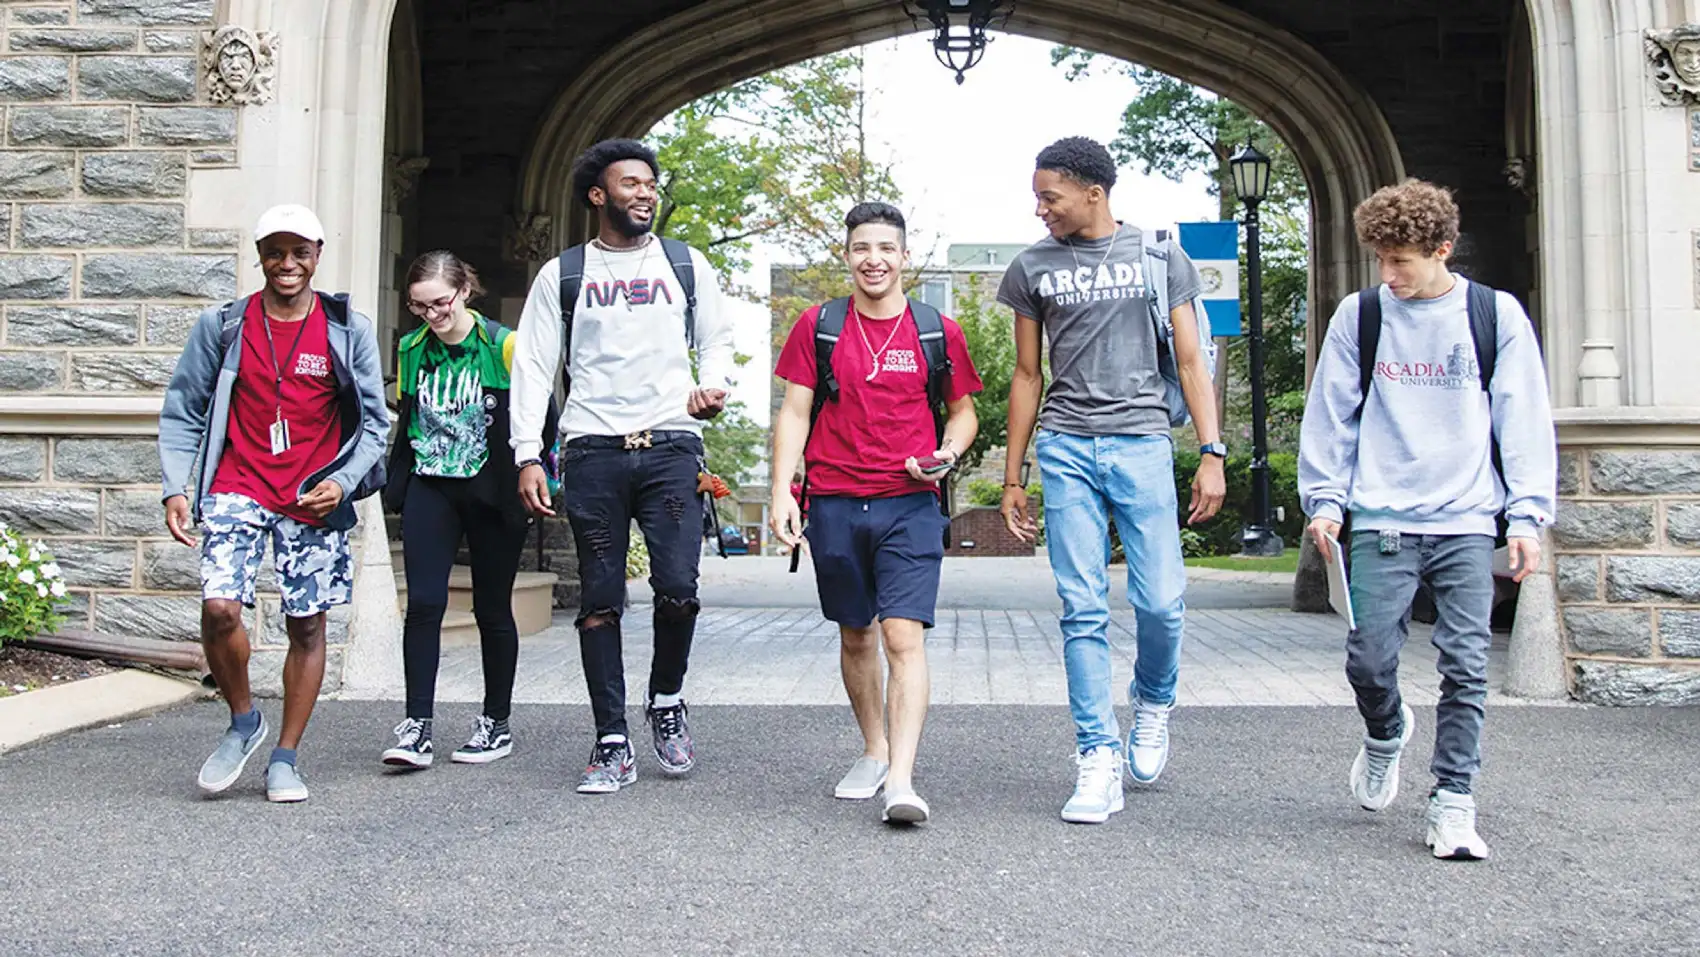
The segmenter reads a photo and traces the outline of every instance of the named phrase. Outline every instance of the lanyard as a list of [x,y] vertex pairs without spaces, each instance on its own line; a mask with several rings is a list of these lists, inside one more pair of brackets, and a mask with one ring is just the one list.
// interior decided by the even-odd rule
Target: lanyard
[[[271,318],[262,310],[262,319],[270,352],[271,361],[274,369],[276,392],[277,417],[281,420],[281,393],[283,381],[283,365],[279,363],[277,352],[271,329]],[[288,359],[293,359],[298,351],[300,343],[312,314],[311,310],[300,322],[300,327],[287,355]]]

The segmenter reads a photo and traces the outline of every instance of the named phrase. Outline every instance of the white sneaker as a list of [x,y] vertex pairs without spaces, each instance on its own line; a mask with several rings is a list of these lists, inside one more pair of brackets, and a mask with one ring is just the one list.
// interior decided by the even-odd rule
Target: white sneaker
[[894,792],[888,789],[882,816],[883,823],[913,825],[925,823],[930,819],[930,809],[927,803],[912,790]]
[[1078,768],[1076,789],[1061,811],[1061,819],[1073,823],[1104,823],[1113,814],[1124,810],[1124,799],[1121,777],[1122,760],[1110,746],[1101,745],[1075,757]]
[[1460,860],[1486,860],[1489,855],[1488,847],[1476,831],[1476,807],[1472,796],[1439,789],[1430,799],[1427,814],[1427,829],[1426,842],[1437,859]]
[[1403,727],[1399,738],[1386,740],[1373,739],[1365,735],[1350,772],[1350,785],[1354,795],[1364,809],[1372,811],[1382,810],[1391,804],[1398,792],[1400,756],[1414,729],[1414,716],[1409,707],[1402,702],[1400,712]]
[[1126,742],[1126,758],[1129,774],[1137,783],[1148,784],[1156,782],[1164,769],[1169,756],[1168,720],[1175,705],[1152,705],[1135,698],[1133,702],[1134,720]]

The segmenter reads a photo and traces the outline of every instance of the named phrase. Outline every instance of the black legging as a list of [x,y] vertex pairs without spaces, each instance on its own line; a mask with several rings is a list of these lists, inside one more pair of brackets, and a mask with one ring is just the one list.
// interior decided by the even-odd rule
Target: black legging
[[431,719],[441,643],[441,625],[447,608],[449,577],[464,530],[470,553],[474,614],[480,631],[485,688],[484,715],[501,722],[509,718],[518,651],[518,633],[511,605],[513,587],[525,539],[526,527],[509,524],[498,511],[472,497],[469,481],[414,476],[409,480],[402,516],[402,535],[408,598],[403,637],[406,686],[406,714],[408,718]]

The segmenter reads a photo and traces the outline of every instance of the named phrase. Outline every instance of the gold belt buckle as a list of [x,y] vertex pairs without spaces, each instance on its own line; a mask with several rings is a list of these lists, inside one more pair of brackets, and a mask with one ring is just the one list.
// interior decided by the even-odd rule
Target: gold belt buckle
[[630,433],[624,436],[624,449],[629,450],[653,448],[653,437],[651,429],[646,431]]

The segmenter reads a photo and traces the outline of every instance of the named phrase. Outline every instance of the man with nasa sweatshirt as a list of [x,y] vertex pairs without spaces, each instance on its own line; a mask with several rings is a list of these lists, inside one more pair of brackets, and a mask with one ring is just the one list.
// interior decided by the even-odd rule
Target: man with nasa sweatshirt
[[[1365,810],[1383,810],[1397,794],[1399,757],[1413,730],[1414,716],[1399,695],[1397,669],[1415,591],[1425,581],[1433,592],[1438,617],[1432,633],[1441,679],[1426,840],[1438,859],[1486,859],[1488,850],[1476,831],[1472,782],[1479,768],[1498,516],[1504,512],[1511,567],[1518,582],[1540,567],[1539,529],[1553,522],[1556,476],[1555,436],[1542,358],[1531,323],[1513,295],[1497,291],[1470,306],[1471,282],[1446,268],[1459,232],[1459,211],[1446,189],[1410,179],[1377,191],[1353,215],[1359,241],[1376,252],[1383,286],[1339,304],[1321,348],[1303,419],[1299,465],[1300,498],[1318,548],[1330,558],[1345,514],[1351,514],[1350,593],[1357,628],[1348,635],[1346,671],[1367,729],[1350,775],[1352,791]],[[1360,337],[1375,342],[1369,388],[1361,386]],[[1359,323],[1364,303],[1382,319]],[[1472,311],[1483,324],[1480,344],[1472,332]]]

